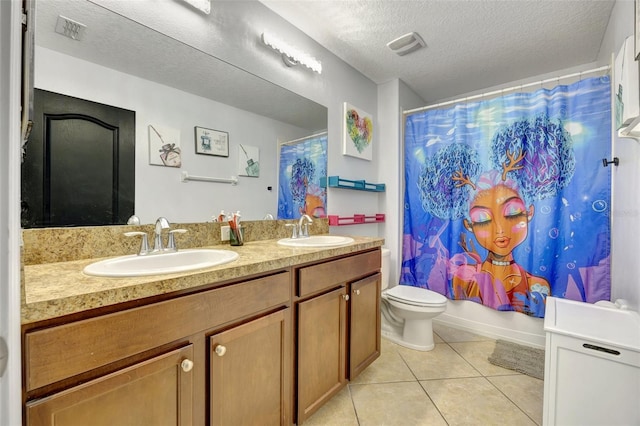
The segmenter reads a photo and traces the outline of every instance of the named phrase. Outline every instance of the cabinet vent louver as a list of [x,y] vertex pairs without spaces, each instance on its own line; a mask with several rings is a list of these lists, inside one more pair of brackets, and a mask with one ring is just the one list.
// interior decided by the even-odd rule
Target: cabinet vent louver
[[84,33],[86,29],[86,25],[83,24],[65,17],[59,14],[56,25],[55,32],[61,34],[74,40],[81,40]]

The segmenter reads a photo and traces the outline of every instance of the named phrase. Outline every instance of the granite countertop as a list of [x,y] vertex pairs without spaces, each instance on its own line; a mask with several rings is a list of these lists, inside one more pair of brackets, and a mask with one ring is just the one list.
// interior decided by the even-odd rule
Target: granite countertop
[[138,277],[115,278],[88,276],[82,272],[83,268],[99,259],[89,259],[24,266],[23,297],[21,311],[22,325],[92,309],[163,294],[200,287],[210,284],[277,270],[305,263],[353,253],[382,246],[384,238],[353,236],[354,242],[345,246],[329,248],[291,248],[278,245],[276,239],[247,242],[243,246],[215,245],[201,248],[222,248],[236,251],[240,257],[233,262],[204,269],[180,273]]

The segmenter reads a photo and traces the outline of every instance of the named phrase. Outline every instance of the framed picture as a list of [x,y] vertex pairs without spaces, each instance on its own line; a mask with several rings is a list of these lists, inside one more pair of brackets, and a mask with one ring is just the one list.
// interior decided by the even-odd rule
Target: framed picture
[[196,154],[210,155],[214,156],[229,157],[229,137],[227,132],[200,127],[195,127],[195,140]]
[[259,148],[257,147],[240,144],[238,151],[238,170],[237,172],[239,176],[259,177],[260,173],[259,152]]
[[364,111],[345,102],[343,112],[343,155],[351,156],[370,161],[372,160],[373,128],[372,116]]
[[149,132],[149,164],[170,167],[181,168],[180,130],[166,126],[149,124],[148,126]]
[[634,55],[636,61],[640,60],[640,0],[635,0],[635,34],[634,32],[635,46]]

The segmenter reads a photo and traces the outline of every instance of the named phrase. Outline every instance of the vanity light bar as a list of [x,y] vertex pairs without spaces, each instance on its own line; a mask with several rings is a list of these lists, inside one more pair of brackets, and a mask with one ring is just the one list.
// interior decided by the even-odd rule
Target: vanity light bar
[[319,74],[322,74],[322,65],[320,61],[306,53],[298,50],[268,33],[262,33],[261,38],[264,44],[282,54],[283,60],[287,66],[292,66],[300,64],[310,69]]
[[210,0],[182,0],[185,2],[198,9],[206,14],[210,14],[211,9],[211,5]]

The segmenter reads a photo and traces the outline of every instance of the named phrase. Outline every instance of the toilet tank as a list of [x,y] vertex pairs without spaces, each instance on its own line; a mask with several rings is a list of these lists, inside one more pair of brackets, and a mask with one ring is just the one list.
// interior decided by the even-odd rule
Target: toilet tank
[[390,250],[386,248],[382,248],[381,251],[381,289],[383,290],[388,288],[389,284],[389,276],[390,272],[389,270],[390,254]]

